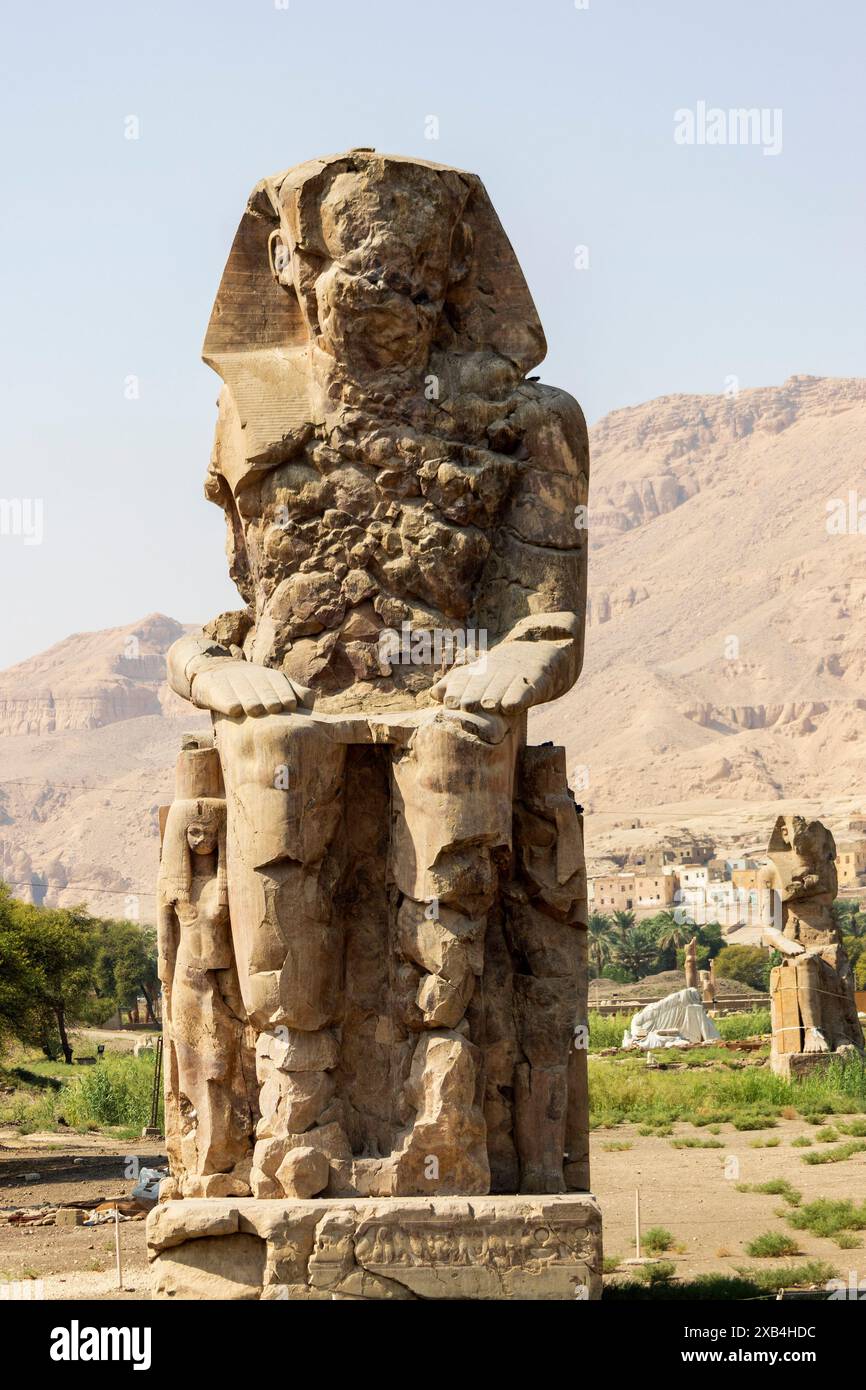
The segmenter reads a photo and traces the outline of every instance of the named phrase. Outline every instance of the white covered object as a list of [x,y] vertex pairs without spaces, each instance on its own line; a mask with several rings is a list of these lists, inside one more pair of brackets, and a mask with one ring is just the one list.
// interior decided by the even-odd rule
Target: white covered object
[[720,1034],[706,1012],[697,988],[686,988],[648,1005],[634,1016],[623,1038],[623,1048],[656,1049],[685,1046],[690,1043],[709,1042],[720,1040]]

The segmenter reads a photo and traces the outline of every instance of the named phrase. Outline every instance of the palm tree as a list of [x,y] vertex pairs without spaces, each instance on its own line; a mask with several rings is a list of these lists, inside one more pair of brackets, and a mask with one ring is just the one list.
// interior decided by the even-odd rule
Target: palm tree
[[[618,931],[615,949],[615,961],[636,980],[641,978],[651,972],[658,962],[658,947],[654,932],[648,924],[642,923],[627,929]],[[634,918],[631,912],[617,915]]]
[[626,932],[635,926],[635,912],[628,910],[615,910],[613,914],[613,919],[619,932]]
[[662,950],[677,949],[686,945],[694,933],[694,927],[690,924],[678,921],[675,912],[663,911],[653,919],[657,943]]
[[589,953],[590,961],[595,973],[596,978],[601,977],[605,966],[611,959],[613,952],[614,923],[607,915],[597,912],[591,912],[588,921]]

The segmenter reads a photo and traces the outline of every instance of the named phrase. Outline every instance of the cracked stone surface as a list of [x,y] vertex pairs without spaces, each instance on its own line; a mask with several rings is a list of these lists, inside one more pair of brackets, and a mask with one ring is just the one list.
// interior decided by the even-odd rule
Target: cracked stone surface
[[306,1200],[204,1199],[172,1201],[159,1205],[149,1217],[147,1229],[154,1295],[161,1298],[250,1300],[393,1299],[578,1299],[599,1297],[601,1285],[601,1219],[598,1205],[589,1193],[542,1197],[516,1196]]

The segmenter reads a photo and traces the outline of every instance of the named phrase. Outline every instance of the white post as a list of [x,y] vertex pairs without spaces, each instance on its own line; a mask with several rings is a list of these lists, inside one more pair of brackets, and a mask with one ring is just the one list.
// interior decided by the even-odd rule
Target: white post
[[116,1257],[117,1285],[119,1290],[123,1290],[123,1282],[121,1256],[120,1225],[119,1218],[119,1208],[115,1205],[115,1237]]
[[636,1250],[636,1257],[639,1261],[642,1257],[641,1252],[640,1208],[640,1198],[639,1189],[635,1188],[635,1228]]

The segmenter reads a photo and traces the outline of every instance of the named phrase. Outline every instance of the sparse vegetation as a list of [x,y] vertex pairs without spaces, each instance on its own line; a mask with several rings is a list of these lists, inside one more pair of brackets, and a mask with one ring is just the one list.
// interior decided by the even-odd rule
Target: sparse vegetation
[[795,1229],[808,1230],[820,1237],[834,1237],[838,1232],[866,1230],[866,1201],[859,1206],[850,1199],[828,1199],[822,1198],[807,1204],[788,1214],[788,1221]]
[[814,1165],[819,1164],[841,1162],[866,1149],[866,1141],[856,1140],[850,1140],[846,1143],[841,1144],[834,1148],[829,1148],[822,1151],[814,1151],[801,1156],[802,1162]]
[[746,1253],[753,1258],[774,1258],[798,1255],[800,1251],[796,1241],[791,1237],[783,1233],[768,1231],[748,1242],[745,1247]]
[[820,1288],[839,1275],[830,1263],[815,1260],[797,1264],[782,1265],[766,1268],[738,1267],[734,1274],[705,1274],[686,1281],[668,1279],[653,1284],[646,1280],[618,1281],[605,1286],[603,1298],[612,1301],[643,1300],[657,1298],[666,1300],[701,1301],[737,1300],[772,1297],[782,1288]]
[[671,1261],[658,1261],[658,1262],[640,1267],[637,1272],[640,1280],[646,1285],[652,1288],[661,1285],[667,1285],[676,1273],[676,1264]]
[[743,1183],[737,1184],[737,1191],[781,1196],[792,1207],[798,1207],[802,1200],[802,1194],[794,1188],[787,1179],[777,1178],[754,1184]]
[[662,1227],[651,1227],[642,1234],[642,1244],[646,1253],[650,1255],[658,1255],[671,1250],[674,1245],[674,1238],[670,1231]]

